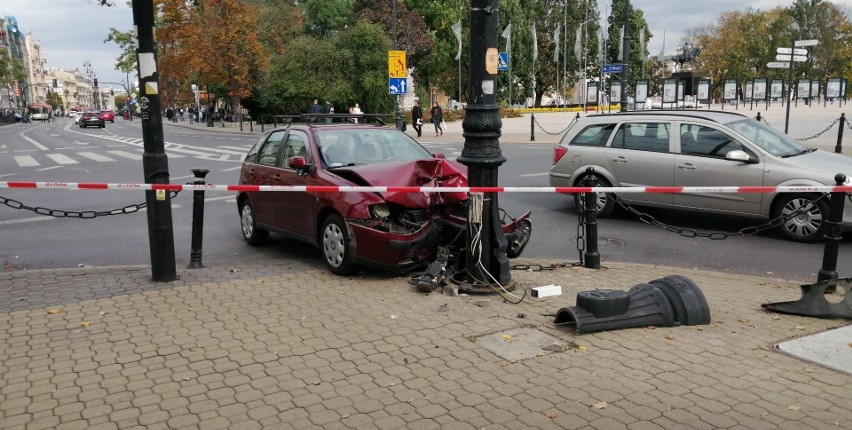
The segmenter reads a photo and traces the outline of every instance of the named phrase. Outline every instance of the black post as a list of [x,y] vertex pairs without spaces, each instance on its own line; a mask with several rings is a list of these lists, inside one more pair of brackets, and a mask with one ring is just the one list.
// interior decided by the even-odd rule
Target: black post
[[[193,210],[192,227],[191,250],[191,256],[188,269],[192,269],[203,268],[202,257],[203,226],[204,224],[204,201],[205,191],[203,190],[194,190],[193,195]],[[195,177],[193,183],[196,185],[206,185],[205,178],[209,171],[208,169],[191,169]]]
[[845,113],[841,113],[841,116],[839,122],[839,128],[837,142],[835,148],[835,153],[842,153],[842,142],[845,124],[846,120],[845,117]]
[[[498,31],[499,13],[494,0],[470,0],[470,36],[469,100],[462,125],[465,143],[458,161],[468,167],[468,179],[470,187],[496,186],[498,182],[498,168],[507,160],[502,155],[499,143],[502,125],[496,98],[499,54],[498,47]],[[508,244],[502,230],[499,216],[498,193],[485,193],[483,197],[479,241],[475,250],[472,242],[478,238],[468,229],[466,257],[466,275],[469,281],[491,284],[495,281],[505,285],[511,281],[506,251]]]
[[[137,50],[140,91],[140,108],[144,149],[143,158],[143,169],[146,184],[169,184],[168,159],[164,149],[162,115],[158,85],[158,75],[154,37],[154,9],[153,0],[132,0],[134,26],[137,30],[138,40]],[[165,191],[148,190],[146,194],[148,229],[152,276],[153,281],[172,281],[177,279],[174,246],[174,239],[170,199]]]
[[206,85],[207,91],[207,98],[206,125],[208,127],[214,127],[213,118],[213,114],[215,110],[213,107],[212,102],[211,94],[209,89],[209,85]]
[[[598,250],[597,215],[597,193],[593,192],[584,193],[584,211],[585,241],[584,268],[600,269],[600,255]],[[599,185],[594,174],[594,168],[588,167],[586,171],[588,175],[584,186],[595,187]]]
[[[795,38],[791,44],[791,50],[788,74],[788,92],[792,94],[793,88],[793,68],[794,62],[792,57],[793,57],[795,50]],[[789,128],[790,106],[792,103],[788,102],[786,109],[785,120],[785,127],[784,131],[787,135]],[[796,103],[797,107],[798,98],[797,96]]]
[[[846,192],[832,192],[830,200],[828,219],[826,220],[827,228],[824,238],[825,242],[822,266],[818,273],[818,282],[838,278],[837,263],[840,243],[842,239],[841,232],[841,227],[846,196]],[[834,178],[837,186],[842,186],[846,180],[846,176],[839,172]],[[834,292],[837,288],[833,285],[826,288],[826,292]]]
[[762,113],[758,112],[755,118],[755,121],[756,119],[759,123],[762,119],[761,114]]
[[629,71],[630,43],[631,39],[630,34],[630,20],[632,8],[629,0],[627,0],[625,5],[624,24],[624,37],[622,41],[623,45],[622,52],[623,52],[622,65],[620,96],[620,111],[625,113],[628,109],[627,92],[627,86],[629,82]]
[[531,114],[531,124],[530,122],[531,134],[530,141],[535,141],[535,130],[534,126],[535,120],[534,114]]

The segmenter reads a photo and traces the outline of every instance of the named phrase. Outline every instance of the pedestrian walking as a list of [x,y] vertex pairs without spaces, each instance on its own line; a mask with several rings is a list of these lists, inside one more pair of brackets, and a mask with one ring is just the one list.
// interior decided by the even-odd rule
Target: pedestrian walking
[[[335,112],[334,108],[330,101],[327,100],[326,103],[325,113],[328,114],[334,114]],[[332,123],[333,119],[332,117],[325,117],[325,122],[329,124]]]
[[443,132],[443,116],[441,107],[439,106],[437,102],[434,102],[431,111],[431,120],[435,127],[436,137],[442,136]]
[[417,132],[417,137],[422,137],[422,128],[423,110],[418,99],[414,99],[414,106],[412,109],[412,122],[414,130]]

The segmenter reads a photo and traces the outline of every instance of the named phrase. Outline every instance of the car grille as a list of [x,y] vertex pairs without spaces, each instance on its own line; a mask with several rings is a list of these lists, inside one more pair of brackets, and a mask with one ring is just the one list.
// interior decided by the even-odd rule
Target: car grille
[[429,212],[425,209],[405,209],[406,219],[412,222],[419,223],[426,222],[429,218]]

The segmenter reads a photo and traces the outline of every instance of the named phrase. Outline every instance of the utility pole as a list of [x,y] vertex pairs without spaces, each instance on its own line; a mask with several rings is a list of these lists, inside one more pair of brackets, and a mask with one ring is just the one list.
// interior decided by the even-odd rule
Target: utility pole
[[[498,49],[498,33],[499,11],[495,0],[470,0],[470,36],[469,98],[462,127],[465,143],[458,161],[468,167],[468,182],[471,187],[489,187],[498,185],[498,168],[507,160],[502,155],[499,143],[502,125],[497,102],[497,91],[499,54]],[[492,285],[496,282],[505,286],[511,281],[507,253],[507,241],[502,231],[499,215],[498,193],[472,193],[469,200],[471,204],[471,220],[467,232],[466,245],[466,278],[472,283]]]
[[[158,74],[154,38],[154,9],[153,0],[133,0],[132,4],[134,24],[138,34],[138,44],[137,53],[138,59],[140,112],[142,123],[143,145],[143,170],[146,184],[169,184],[168,160],[164,148],[164,141],[161,108],[158,84]],[[170,200],[165,191],[147,190],[146,196],[148,229],[152,276],[154,282],[165,282],[177,280],[174,245],[174,238]]]
[[629,82],[629,73],[630,43],[631,39],[630,34],[630,20],[632,13],[632,8],[629,0],[626,0],[624,20],[624,36],[622,41],[623,45],[622,71],[621,78],[622,83],[620,91],[620,111],[624,112],[628,110],[627,91],[627,86]]

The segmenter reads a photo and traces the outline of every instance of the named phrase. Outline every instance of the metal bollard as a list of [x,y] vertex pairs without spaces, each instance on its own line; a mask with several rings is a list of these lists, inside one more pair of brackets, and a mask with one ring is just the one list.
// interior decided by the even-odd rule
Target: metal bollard
[[535,120],[534,114],[531,114],[531,126],[530,124],[531,130],[531,134],[530,141],[535,141],[535,130],[534,126]]
[[[193,212],[192,227],[191,250],[191,257],[188,265],[188,269],[192,269],[203,268],[202,257],[202,248],[204,213],[204,200],[205,190],[195,190],[193,193]],[[206,185],[205,178],[209,171],[208,169],[191,169],[195,177],[193,184],[198,185]]]
[[[840,242],[842,240],[841,231],[841,227],[846,196],[846,192],[832,192],[830,198],[829,213],[826,222],[827,226],[827,230],[824,236],[825,243],[822,267],[819,271],[817,281],[824,281],[838,278],[837,264]],[[834,178],[838,186],[842,186],[846,180],[846,176],[839,172]],[[826,288],[826,292],[833,292],[837,289],[833,284]]]
[[834,152],[839,154],[842,153],[842,142],[845,124],[846,120],[845,117],[845,113],[841,113],[841,116],[839,120],[839,128],[837,141]]
[[756,119],[759,123],[762,119],[761,114],[762,113],[758,112],[755,118],[755,121]]
[[[584,268],[600,269],[600,255],[598,251],[597,217],[597,193],[591,192],[584,193],[585,226],[586,250],[584,254]],[[593,187],[599,186],[594,173],[595,169],[589,166],[586,170],[588,175],[585,181],[586,186]]]

